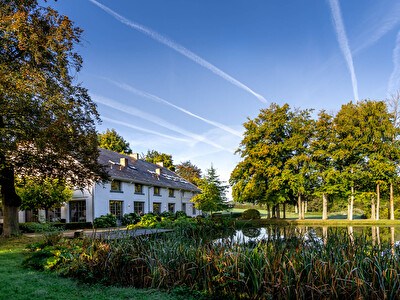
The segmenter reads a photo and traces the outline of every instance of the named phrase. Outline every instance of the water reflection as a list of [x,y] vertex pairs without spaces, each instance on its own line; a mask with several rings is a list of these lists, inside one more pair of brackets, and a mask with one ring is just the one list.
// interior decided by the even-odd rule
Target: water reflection
[[330,233],[336,233],[339,231],[346,230],[350,239],[354,243],[355,236],[362,236],[371,241],[372,245],[379,247],[384,243],[389,244],[393,247],[397,244],[400,244],[400,226],[387,227],[377,226],[356,226],[340,227],[318,226],[298,226],[294,227],[286,226],[267,226],[269,227],[255,228],[246,228],[241,230],[237,230],[228,239],[233,243],[254,243],[267,240],[273,240],[286,239],[287,236],[293,236],[293,232],[298,237],[306,240],[311,237],[312,238],[321,240],[321,243],[326,244]]

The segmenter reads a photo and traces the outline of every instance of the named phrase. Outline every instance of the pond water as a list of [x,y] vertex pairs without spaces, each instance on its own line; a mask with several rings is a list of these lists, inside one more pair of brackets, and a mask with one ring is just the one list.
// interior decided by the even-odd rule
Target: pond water
[[240,243],[257,242],[265,240],[285,239],[286,237],[295,235],[306,240],[310,238],[318,239],[322,242],[328,238],[330,234],[340,232],[346,232],[351,236],[362,236],[371,241],[373,245],[379,245],[385,243],[400,244],[400,226],[387,227],[383,226],[352,226],[344,227],[312,226],[298,226],[294,227],[284,226],[268,226],[270,227],[254,228],[248,228],[237,230],[230,236],[223,239],[231,241],[233,243]]

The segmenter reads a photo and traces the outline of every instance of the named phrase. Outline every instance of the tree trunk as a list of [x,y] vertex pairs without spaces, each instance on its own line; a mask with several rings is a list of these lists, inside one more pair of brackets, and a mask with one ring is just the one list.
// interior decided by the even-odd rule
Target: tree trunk
[[271,217],[270,206],[271,205],[267,204],[267,218],[270,219]]
[[283,206],[283,218],[286,219],[286,204],[284,201]]
[[394,220],[395,219],[394,216],[394,200],[393,189],[393,185],[394,184],[390,183],[390,210],[389,208],[390,214],[390,220]]
[[3,212],[4,216],[3,223],[3,236],[8,237],[16,235],[19,235],[18,217],[19,207],[21,205],[21,201],[20,197],[16,194],[14,182],[14,169],[6,165],[5,159],[4,155],[0,154],[0,166],[4,166],[0,168],[0,176],[1,196],[3,204]]
[[375,198],[373,195],[371,198],[371,219],[374,220],[375,220],[376,216],[376,209],[375,202]]
[[299,219],[301,220],[303,219],[303,215],[302,211],[303,213],[302,205],[301,194],[298,194],[298,205]]
[[352,185],[351,190],[351,192],[350,201],[348,205],[348,220],[353,220],[353,214],[354,198],[354,188]]
[[380,184],[377,184],[376,191],[377,195],[376,206],[376,220],[379,220],[380,218],[379,214],[380,206]]
[[327,220],[328,216],[327,215],[327,197],[325,193],[323,193],[322,196],[322,220]]
[[280,206],[278,203],[276,206],[276,215],[277,219],[280,219]]

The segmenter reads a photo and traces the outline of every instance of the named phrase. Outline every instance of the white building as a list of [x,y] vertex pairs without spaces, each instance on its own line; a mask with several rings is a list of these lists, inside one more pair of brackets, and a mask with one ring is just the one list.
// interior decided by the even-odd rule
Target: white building
[[[142,214],[153,212],[161,213],[167,211],[174,212],[183,211],[189,216],[195,216],[201,214],[190,201],[192,197],[200,191],[197,187],[160,164],[153,164],[140,159],[137,154],[129,156],[100,148],[99,163],[105,166],[112,181],[105,183],[97,183],[83,190],[75,190],[72,199],[64,206],[51,212],[51,216],[55,219],[63,219],[67,222],[92,222],[95,218],[110,213],[120,217],[127,213],[136,212]],[[20,211],[20,222],[32,221],[32,211]],[[39,212],[39,219],[44,219],[44,212]]]

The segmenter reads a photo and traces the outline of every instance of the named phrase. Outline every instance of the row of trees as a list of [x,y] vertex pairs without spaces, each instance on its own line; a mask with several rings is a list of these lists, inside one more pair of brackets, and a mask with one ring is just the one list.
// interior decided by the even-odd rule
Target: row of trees
[[[399,130],[397,122],[397,109],[389,112],[386,102],[365,100],[355,103],[351,102],[344,105],[336,115],[321,110],[316,120],[312,118],[313,109],[291,109],[289,105],[271,104],[269,108],[263,109],[255,119],[250,119],[244,124],[245,130],[244,137],[237,152],[243,159],[232,172],[230,182],[233,187],[233,197],[235,201],[260,203],[276,208],[281,204],[298,204],[300,219],[304,218],[304,201],[317,197],[322,199],[323,219],[327,219],[327,209],[328,201],[348,201],[348,219],[352,219],[354,202],[356,196],[369,202],[372,219],[379,219],[379,210],[382,191],[389,191],[390,203],[390,218],[394,220],[393,185],[397,180],[400,157],[399,146]],[[399,97],[393,99],[392,103],[397,104]]]

